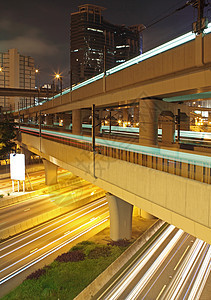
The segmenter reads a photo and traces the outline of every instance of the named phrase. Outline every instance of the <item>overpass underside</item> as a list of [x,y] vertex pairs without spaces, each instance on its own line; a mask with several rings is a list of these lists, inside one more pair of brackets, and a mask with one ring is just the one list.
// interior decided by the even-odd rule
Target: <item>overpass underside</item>
[[[184,166],[184,177],[158,170],[145,166],[141,165],[135,161],[135,156],[127,161],[129,159],[122,157],[115,158],[108,155],[98,154],[82,149],[63,144],[50,140],[22,133],[20,145],[24,147],[54,164],[70,171],[76,175],[81,177],[129,203],[136,206],[161,219],[176,226],[193,235],[211,244],[211,209],[210,211],[211,198],[210,174],[207,174],[207,183],[200,182],[200,178],[196,179],[184,178],[188,165]],[[129,151],[127,155],[132,155]],[[199,172],[204,177],[205,176]]]

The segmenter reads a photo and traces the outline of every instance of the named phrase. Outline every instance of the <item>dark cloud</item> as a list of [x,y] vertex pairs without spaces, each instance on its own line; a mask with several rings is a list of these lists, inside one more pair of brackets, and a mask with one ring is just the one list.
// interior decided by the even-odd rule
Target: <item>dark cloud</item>
[[43,39],[40,35],[38,30],[36,30],[30,29],[25,32],[12,38],[8,38],[2,39],[0,41],[0,47],[1,51],[8,51],[6,50],[12,48],[16,48],[20,51],[19,52],[25,55],[27,55],[34,56],[34,55],[42,57],[43,56],[51,56],[58,55],[59,51],[59,47],[53,43],[50,42]]

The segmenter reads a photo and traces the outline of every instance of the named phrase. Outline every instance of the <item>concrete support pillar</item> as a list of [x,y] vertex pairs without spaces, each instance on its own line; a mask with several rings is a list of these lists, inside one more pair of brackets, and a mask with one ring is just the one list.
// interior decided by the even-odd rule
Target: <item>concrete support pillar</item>
[[190,129],[190,117],[186,115],[188,114],[181,112],[180,115],[180,130],[189,131]]
[[135,106],[134,109],[134,123],[139,123],[139,106]]
[[55,124],[56,125],[60,124],[59,123],[59,118],[58,114],[54,114],[54,118],[53,121]]
[[71,115],[69,114],[64,114],[63,117],[63,128],[65,129],[69,129],[69,128],[71,121]]
[[158,116],[160,111],[159,107],[157,103],[160,100],[150,99],[144,99],[140,101],[139,126],[139,143],[143,145],[152,146],[153,146],[157,145],[158,141]]
[[154,219],[155,217],[149,213],[145,211],[142,209],[141,210],[141,217],[145,219]]
[[127,108],[123,108],[122,110],[123,114],[123,121],[126,122],[128,121],[129,113],[128,114],[128,109]]
[[175,126],[174,119],[173,117],[169,115],[166,115],[162,117],[162,143],[166,145],[169,145],[174,143],[175,141]]
[[131,239],[132,229],[132,219],[133,205],[109,193],[106,194],[109,206],[110,220],[110,238],[115,241],[117,241],[121,239]]
[[54,115],[50,114],[48,115],[46,115],[45,118],[46,125],[53,125],[54,121]]
[[58,167],[54,164],[46,160],[43,160],[44,165],[45,169],[45,184],[48,185],[52,185],[57,183],[57,169]]
[[95,135],[98,136],[100,135],[101,123],[100,114],[96,114],[95,121]]
[[81,113],[81,110],[80,109],[76,109],[72,111],[72,133],[77,135],[81,135],[82,129]]

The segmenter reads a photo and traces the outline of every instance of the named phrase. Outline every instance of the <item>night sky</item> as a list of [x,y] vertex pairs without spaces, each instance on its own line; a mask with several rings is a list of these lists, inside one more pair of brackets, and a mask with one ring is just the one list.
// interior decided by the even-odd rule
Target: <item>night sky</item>
[[[66,0],[37,0],[31,1],[21,0],[17,1],[11,0],[1,2],[0,35],[0,52],[6,51],[10,48],[17,48],[21,54],[32,56],[35,60],[35,66],[40,68],[39,79],[39,83],[52,82],[54,72],[61,72],[62,74],[64,83],[68,84],[70,29],[70,14],[78,10],[78,5],[89,3],[98,5],[108,8],[103,14],[104,18],[112,23],[130,25],[142,23],[146,26],[163,17],[185,4],[187,0],[120,0],[104,0],[98,1],[90,0],[86,1]],[[192,22],[195,20],[197,12],[190,6],[189,6],[144,31],[144,51],[148,50],[182,34],[191,31]]]

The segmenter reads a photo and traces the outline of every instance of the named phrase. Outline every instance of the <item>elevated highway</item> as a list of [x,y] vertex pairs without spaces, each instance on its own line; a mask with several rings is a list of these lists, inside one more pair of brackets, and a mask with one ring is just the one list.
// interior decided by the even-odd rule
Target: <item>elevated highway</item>
[[[142,99],[151,98],[167,101],[177,102],[194,99],[209,99],[211,96],[211,89],[210,85],[211,79],[211,55],[210,51],[211,45],[211,23],[206,34],[197,36],[191,32],[145,53],[129,61],[122,64],[94,77],[71,88],[63,91],[62,95],[58,95],[43,102],[42,106],[37,106],[24,110],[24,114],[32,114],[41,110],[47,113],[65,112],[67,111],[91,107],[93,103],[97,106],[102,106],[126,104],[136,102]],[[181,98],[181,96],[189,95],[185,98]]]
[[[8,96],[12,97],[13,96],[32,97],[36,97],[45,98],[53,96],[56,92],[54,91],[42,88],[40,89],[33,89],[15,88],[4,88],[0,87],[0,96]],[[57,92],[58,94],[58,91]]]
[[[175,117],[180,108],[178,103],[187,101],[211,98],[211,51],[211,23],[206,34],[197,36],[191,33],[185,35],[156,48],[84,82],[65,90],[61,94],[49,99],[40,105],[23,110],[24,117],[39,114],[39,130],[34,128],[21,128],[21,134],[19,144],[23,147],[45,158],[46,176],[48,181],[53,183],[56,179],[56,166],[60,166],[109,192],[108,196],[111,225],[111,238],[115,240],[122,238],[130,238],[131,231],[132,209],[134,205],[157,217],[162,219],[211,244],[211,214],[210,210],[211,194],[211,161],[210,154],[195,153],[158,148],[158,117],[162,115],[164,119],[162,126],[162,138],[167,144],[172,145],[175,131]],[[92,152],[92,142],[90,138],[81,136],[82,125],[81,110],[93,107],[92,115],[93,129],[97,126],[95,122],[94,104],[99,109],[114,106],[134,104],[138,105],[139,127],[139,145],[131,143],[120,143],[96,138],[96,151]],[[53,123],[52,114],[72,111],[72,114],[66,114],[68,127],[71,122],[70,117],[72,117],[72,134],[55,132],[41,129],[42,114],[46,114],[49,123]]]
[[[34,128],[21,128],[22,133],[19,139],[19,144],[23,147],[41,156],[48,161],[46,168],[46,176],[56,177],[56,166],[60,166],[113,194],[108,196],[110,200],[111,233],[115,239],[121,238],[121,230],[129,237],[131,228],[130,211],[134,205],[157,217],[162,219],[211,244],[211,214],[210,210],[211,200],[211,162],[210,155],[191,154],[186,151],[177,151],[131,144],[96,139],[97,146],[96,152],[92,152],[91,138],[50,131],[46,130],[42,130],[42,136],[39,136],[39,130]],[[121,211],[125,210],[128,212],[122,218]],[[117,224],[113,221],[116,217],[118,221]],[[117,202],[111,197],[117,197]],[[48,175],[48,167],[50,171]]]

